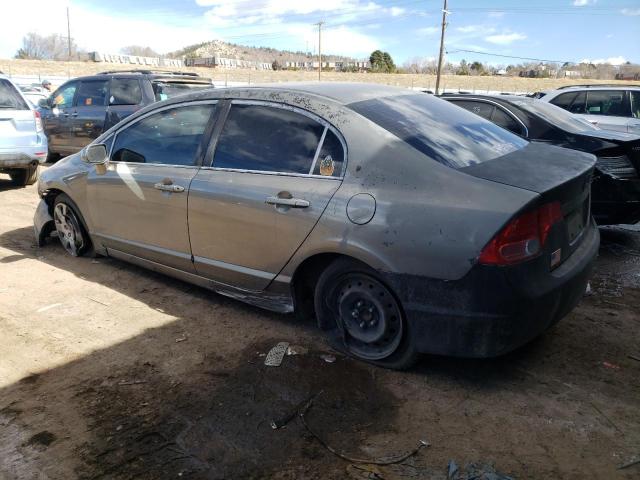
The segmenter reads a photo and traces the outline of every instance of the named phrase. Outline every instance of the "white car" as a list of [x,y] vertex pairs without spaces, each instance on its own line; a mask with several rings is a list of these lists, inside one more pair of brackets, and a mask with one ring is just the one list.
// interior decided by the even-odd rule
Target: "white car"
[[540,96],[540,100],[554,104],[578,116],[603,129],[640,134],[640,85],[619,86],[605,85],[580,85],[563,87]]

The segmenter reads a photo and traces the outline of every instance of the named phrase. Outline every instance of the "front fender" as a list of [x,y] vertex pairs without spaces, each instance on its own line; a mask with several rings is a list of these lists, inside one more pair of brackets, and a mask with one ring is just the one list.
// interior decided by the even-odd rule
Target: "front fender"
[[41,247],[45,245],[47,238],[55,228],[54,220],[49,212],[49,207],[45,200],[41,199],[35,212],[33,223],[35,236],[37,245]]

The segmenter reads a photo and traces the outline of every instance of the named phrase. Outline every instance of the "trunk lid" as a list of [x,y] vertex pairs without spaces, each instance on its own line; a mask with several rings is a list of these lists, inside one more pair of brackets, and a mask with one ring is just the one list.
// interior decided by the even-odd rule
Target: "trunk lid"
[[535,192],[541,195],[535,205],[529,205],[530,208],[553,202],[560,202],[563,219],[559,224],[555,225],[544,248],[544,254],[550,256],[550,264],[554,269],[570,256],[578,247],[590,222],[590,200],[591,182],[596,160],[595,156],[583,152],[532,142],[527,147],[487,162],[460,169],[469,175]]

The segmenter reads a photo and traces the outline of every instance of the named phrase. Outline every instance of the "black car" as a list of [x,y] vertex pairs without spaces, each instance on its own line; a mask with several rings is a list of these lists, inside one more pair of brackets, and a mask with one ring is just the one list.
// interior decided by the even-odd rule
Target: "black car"
[[596,170],[592,187],[592,213],[599,225],[605,225],[625,223],[630,224],[640,221],[640,136],[626,133],[600,129],[554,105],[531,98],[513,95],[490,96],[445,94],[443,98],[531,141],[542,142],[591,153],[597,156]]
[[41,101],[39,105],[45,133],[48,138],[49,148],[49,159],[59,154],[66,155],[77,152],[118,122],[146,105],[198,89],[213,87],[211,79],[201,77],[194,73],[144,70],[133,70],[129,71],[108,71],[95,75],[76,78],[64,83],[47,99]]

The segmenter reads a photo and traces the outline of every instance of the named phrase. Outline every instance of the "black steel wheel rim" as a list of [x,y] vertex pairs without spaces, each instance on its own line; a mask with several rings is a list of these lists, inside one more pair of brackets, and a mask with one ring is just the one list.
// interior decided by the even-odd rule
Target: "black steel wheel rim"
[[54,209],[54,221],[59,238],[66,251],[73,256],[77,256],[84,245],[84,238],[78,221],[71,207],[64,203],[58,203]]
[[403,333],[403,326],[401,310],[396,300],[387,288],[381,283],[372,277],[362,273],[351,273],[345,275],[340,279],[336,289],[337,314],[344,329],[349,350],[356,355],[367,360],[381,360],[393,354],[399,346]]

